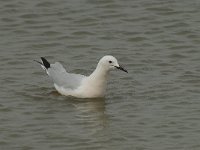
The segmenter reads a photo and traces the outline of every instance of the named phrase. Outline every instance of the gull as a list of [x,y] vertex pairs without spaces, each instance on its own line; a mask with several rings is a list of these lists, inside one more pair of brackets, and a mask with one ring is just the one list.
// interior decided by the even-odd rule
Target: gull
[[105,55],[107,56],[102,57],[99,61],[96,68],[91,75],[87,76],[79,74],[70,73],[65,70],[61,63],[57,62],[53,63],[55,64],[51,64],[43,57],[41,57],[41,62],[36,60],[33,61],[35,61],[41,65],[41,66],[52,80],[55,88],[60,94],[67,96],[71,96],[79,98],[91,98],[104,97],[106,92],[107,82],[110,70],[117,69],[121,70],[128,73],[128,71],[118,64],[118,62],[116,58],[110,55]]

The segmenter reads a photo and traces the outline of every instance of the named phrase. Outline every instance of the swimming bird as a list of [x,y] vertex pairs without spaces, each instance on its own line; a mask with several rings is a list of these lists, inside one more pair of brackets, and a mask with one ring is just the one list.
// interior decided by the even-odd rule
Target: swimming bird
[[54,84],[55,89],[61,94],[67,96],[73,96],[79,98],[89,98],[104,97],[105,95],[107,83],[108,78],[110,70],[117,69],[121,70],[128,73],[128,71],[118,64],[118,62],[116,58],[110,55],[105,55],[107,56],[102,57],[99,61],[96,68],[91,75],[87,76],[79,74],[69,73],[65,70],[61,63],[57,62],[53,63],[55,64],[51,64],[43,57],[41,57],[41,62],[36,60],[33,60],[37,62],[38,62],[52,80]]

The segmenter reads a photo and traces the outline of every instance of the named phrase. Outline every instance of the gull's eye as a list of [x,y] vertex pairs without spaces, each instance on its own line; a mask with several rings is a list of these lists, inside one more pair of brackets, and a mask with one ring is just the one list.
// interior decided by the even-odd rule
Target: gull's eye
[[109,63],[112,63],[112,61],[109,61]]

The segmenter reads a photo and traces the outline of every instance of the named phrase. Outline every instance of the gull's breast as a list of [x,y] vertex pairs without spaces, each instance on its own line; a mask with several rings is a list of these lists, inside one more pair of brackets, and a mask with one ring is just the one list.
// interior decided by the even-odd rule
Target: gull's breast
[[80,87],[76,89],[76,93],[78,97],[90,98],[99,97],[104,97],[105,95],[106,88],[106,84],[99,84],[96,82],[91,81],[93,80],[89,80],[85,79],[85,81],[84,79]]

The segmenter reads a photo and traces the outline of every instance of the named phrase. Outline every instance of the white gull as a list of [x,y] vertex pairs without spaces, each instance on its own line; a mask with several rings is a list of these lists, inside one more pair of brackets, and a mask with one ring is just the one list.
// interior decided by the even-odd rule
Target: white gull
[[80,98],[87,98],[104,97],[105,95],[108,77],[110,70],[117,69],[124,71],[128,73],[124,68],[119,65],[117,59],[111,55],[107,55],[100,59],[98,63],[96,68],[91,75],[87,76],[82,75],[80,74],[68,73],[60,63],[58,62],[51,64],[43,57],[41,57],[41,62],[34,60],[39,63],[53,81],[54,85],[54,86],[59,93],[66,96],[72,96]]

